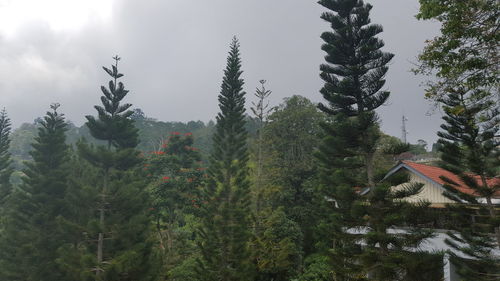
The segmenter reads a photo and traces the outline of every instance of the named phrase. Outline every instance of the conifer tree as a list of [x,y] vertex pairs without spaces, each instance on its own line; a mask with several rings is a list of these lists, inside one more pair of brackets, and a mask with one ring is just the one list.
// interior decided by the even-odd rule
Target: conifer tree
[[269,216],[268,212],[263,212],[264,198],[264,190],[263,170],[264,158],[263,151],[264,147],[263,138],[263,131],[269,115],[273,108],[269,108],[269,103],[268,99],[272,92],[266,89],[265,86],[266,80],[260,80],[261,87],[256,89],[255,96],[257,98],[257,102],[252,102],[251,110],[258,122],[257,137],[255,144],[257,150],[255,154],[256,167],[253,176],[252,198],[253,204],[254,229],[253,236],[257,237],[263,234],[261,230],[262,228],[261,224],[264,219],[264,216]]
[[217,116],[216,130],[213,137],[213,149],[209,160],[208,177],[206,188],[206,199],[209,203],[202,208],[202,226],[199,232],[200,238],[199,247],[202,257],[199,263],[198,273],[206,280],[252,280],[252,274],[247,245],[250,237],[249,204],[249,195],[247,137],[247,133],[245,129],[245,93],[243,89],[244,82],[242,78],[241,63],[238,41],[235,37],[232,41],[219,97],[219,103],[220,111]]
[[[448,178],[444,177],[446,192],[447,196],[458,203],[448,207],[453,215],[459,222],[454,230],[449,232],[450,239],[446,241],[455,250],[464,254],[459,256],[456,252],[449,252],[451,261],[455,264],[458,272],[464,280],[493,280],[499,278],[500,266],[500,258],[494,254],[500,247],[500,219],[496,205],[492,202],[500,194],[500,180],[498,176],[500,164],[500,141],[496,139],[500,126],[500,114],[498,100],[489,93],[479,89],[467,91],[463,87],[454,91],[449,91],[446,96],[442,96],[439,100],[443,107],[445,114],[443,118],[445,122],[441,127],[442,131],[438,132],[442,164],[444,168],[457,175],[461,181],[472,189],[472,193],[465,193],[460,189],[460,184]],[[464,259],[464,255],[471,259]],[[465,201],[469,206],[463,204]],[[473,221],[471,215],[475,217]]]
[[99,169],[99,175],[102,179],[97,188],[98,202],[96,202],[97,216],[88,223],[93,226],[89,230],[88,235],[93,236],[97,243],[88,247],[91,252],[97,254],[93,262],[88,264],[95,273],[96,280],[148,280],[152,277],[147,273],[149,269],[148,262],[150,246],[147,240],[149,225],[147,214],[147,194],[145,190],[145,183],[138,171],[138,165],[141,161],[139,157],[139,153],[135,148],[138,143],[138,130],[134,127],[133,120],[129,117],[134,113],[130,110],[131,104],[122,103],[128,92],[125,88],[123,83],[117,80],[123,76],[118,70],[119,56],[114,56],[115,63],[111,69],[102,67],[111,77],[108,88],[102,86],[101,106],[94,106],[99,116],[86,116],[87,120],[86,124],[92,136],[97,139],[106,142],[104,146],[92,147],[80,142],[79,149],[82,156]]
[[54,104],[50,107],[54,110],[48,113],[41,122],[37,137],[32,145],[33,149],[30,153],[33,158],[33,162],[27,162],[22,186],[10,197],[8,206],[9,210],[5,230],[1,238],[1,253],[0,280],[65,280],[66,276],[57,263],[59,247],[65,243],[67,237],[60,227],[59,220],[65,216],[71,206],[64,200],[67,192],[69,169],[68,162],[69,158],[68,147],[65,143],[67,126],[63,116],[56,111],[60,104]]
[[58,253],[57,263],[66,276],[66,280],[91,281],[95,281],[95,272],[91,270],[95,263],[95,238],[94,233],[97,226],[95,220],[96,204],[100,199],[95,187],[99,185],[102,181],[98,168],[92,165],[87,161],[82,156],[71,149],[71,157],[69,161],[70,168],[69,173],[69,182],[65,200],[71,207],[67,211],[65,216],[59,219],[61,229],[65,234],[65,238],[64,243],[61,243]]
[[321,65],[321,78],[326,82],[320,92],[328,104],[319,103],[319,108],[327,114],[334,116],[334,121],[323,125],[327,135],[318,155],[324,170],[326,188],[325,195],[333,200],[336,210],[326,225],[333,225],[333,261],[335,280],[350,280],[354,273],[362,270],[353,258],[358,252],[354,237],[342,230],[362,224],[358,219],[352,216],[351,209],[359,199],[353,188],[355,186],[374,186],[373,159],[379,134],[377,118],[374,110],[383,104],[389,96],[389,92],[381,90],[385,83],[384,77],[388,69],[387,64],[394,55],[380,51],[385,44],[375,36],[383,31],[381,25],[370,24],[369,13],[372,7],[361,0],[322,0],[318,3],[329,10],[320,17],[330,24],[332,31],[324,32],[321,37],[324,41],[322,48],[327,54],[325,57],[326,63]]
[[259,127],[257,133],[257,159],[256,184],[257,190],[256,209],[257,213],[260,209],[261,201],[260,197],[262,181],[263,157],[263,129],[267,118],[272,109],[273,108],[269,108],[269,103],[267,100],[272,92],[266,89],[265,86],[266,80],[260,80],[261,88],[257,88],[255,95],[258,99],[257,103],[252,102],[253,106],[251,109],[258,121]]
[[[381,25],[371,24],[369,16],[372,6],[360,0],[320,0],[319,4],[329,9],[320,16],[331,25],[332,31],[324,32],[321,37],[324,41],[322,49],[327,53],[325,57],[326,63],[321,65],[321,77],[325,83],[321,93],[327,103],[318,105],[321,110],[333,117],[333,121],[322,124],[327,136],[319,150],[318,157],[322,165],[324,185],[322,189],[326,199],[323,203],[329,208],[323,224],[320,228],[330,234],[330,252],[333,280],[362,280],[369,275],[378,280],[392,280],[405,275],[405,266],[415,261],[406,260],[402,257],[405,247],[417,246],[431,233],[414,228],[405,234],[390,234],[390,229],[401,225],[414,226],[422,221],[408,221],[412,216],[407,214],[415,214],[425,209],[425,205],[415,206],[399,202],[402,197],[414,195],[420,191],[421,186],[409,186],[399,191],[393,191],[388,184],[377,184],[376,180],[374,159],[379,150],[378,144],[381,136],[378,117],[375,110],[386,102],[390,93],[382,89],[385,84],[385,76],[393,54],[381,51],[384,43],[375,36],[382,32]],[[363,197],[354,187],[370,189],[369,195]],[[391,148],[392,152],[403,150],[405,146],[401,144]]]
[[[357,256],[359,264],[363,266],[363,272],[372,280],[416,280],[409,277],[415,275],[414,267],[418,267],[430,269],[430,264],[426,264],[428,254],[421,252],[414,253],[426,239],[433,236],[432,231],[422,226],[428,225],[432,220],[432,215],[430,211],[428,202],[415,203],[405,202],[405,198],[416,195],[421,191],[423,184],[408,183],[405,177],[401,182],[395,181],[378,184],[371,192],[364,204],[357,205],[353,210],[354,214],[362,218],[361,224],[366,232],[361,235],[364,245],[361,253]],[[423,278],[422,272],[417,279]],[[393,187],[400,185],[399,190]],[[438,268],[438,273],[442,270]]]
[[377,130],[378,122],[374,110],[386,102],[390,92],[381,90],[385,83],[385,76],[388,70],[387,65],[393,57],[393,54],[382,52],[383,42],[375,36],[383,31],[382,26],[370,23],[369,14],[372,6],[360,0],[322,0],[318,3],[332,11],[322,13],[322,19],[329,22],[333,31],[323,33],[321,37],[324,41],[322,48],[327,54],[325,58],[327,63],[320,66],[321,78],[326,82],[320,92],[328,104],[319,104],[320,110],[337,117],[337,122],[344,122],[351,121],[350,128],[357,131],[359,137],[352,140],[351,147],[357,149],[356,154],[361,154],[363,159],[355,161],[344,161],[343,165],[354,168],[366,165],[366,183],[370,186],[374,186],[373,159],[376,143],[379,137]]
[[10,141],[11,123],[6,111],[5,108],[0,112],[0,218],[2,208],[5,202],[6,197],[11,193],[12,186],[10,182],[10,177],[13,171],[11,166],[12,162],[10,152],[9,154]]

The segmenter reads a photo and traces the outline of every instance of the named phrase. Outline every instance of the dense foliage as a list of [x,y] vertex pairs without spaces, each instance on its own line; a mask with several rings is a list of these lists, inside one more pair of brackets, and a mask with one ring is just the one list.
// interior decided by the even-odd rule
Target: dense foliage
[[456,175],[459,180],[471,188],[471,192],[465,193],[460,189],[460,182],[444,176],[446,196],[460,204],[448,205],[449,211],[458,222],[449,233],[449,238],[446,242],[455,251],[449,251],[451,262],[458,268],[457,272],[463,280],[494,280],[499,278],[500,260],[497,253],[500,243],[500,222],[497,205],[494,201],[500,190],[499,176],[500,158],[498,135],[500,126],[498,65],[499,59],[498,47],[500,20],[500,5],[498,1],[490,0],[464,1],[436,1],[420,0],[421,6],[418,18],[426,20],[438,20],[442,25],[440,35],[428,42],[419,58],[420,64],[417,73],[435,74],[437,78],[428,82],[427,97],[432,98],[441,106],[444,112],[442,130],[437,134],[440,138],[437,147],[441,154],[441,166]]
[[[440,139],[429,153],[425,140],[409,145],[381,132],[377,110],[388,101],[390,93],[385,87],[385,79],[393,54],[383,51],[384,43],[378,38],[383,29],[370,21],[371,5],[361,0],[319,0],[325,10],[321,17],[331,28],[321,35],[326,60],[320,67],[322,103],[317,104],[300,95],[287,96],[278,106],[270,106],[271,92],[262,79],[251,106],[247,101],[239,42],[235,37],[231,43],[218,99],[219,111],[214,121],[166,122],[148,117],[145,112],[125,102],[128,97],[118,66],[120,59],[117,55],[112,66],[102,68],[111,79],[101,90],[100,104],[95,105],[96,115],[87,115],[84,126],[76,126],[59,113],[59,104],[54,104],[46,115],[13,130],[5,109],[0,112],[0,280],[17,281],[65,280],[94,281],[333,281],[364,280],[399,281],[442,280],[447,256],[463,280],[497,280],[499,269],[500,222],[498,214],[500,152],[498,135],[500,127],[498,91],[498,0],[421,0],[419,19],[436,19],[442,23],[441,35],[429,41],[419,58],[421,63],[416,72],[436,75],[427,85],[427,96],[442,106],[444,114]],[[408,173],[393,169],[402,160],[433,157],[439,153],[441,167],[451,172],[454,177],[443,177],[445,193],[455,204],[432,206],[426,201],[413,201],[423,189],[423,183],[409,183]],[[448,252],[425,252],[422,247],[438,224],[448,228]],[[471,187],[464,193],[463,184]]]
[[428,82],[426,97],[436,100],[447,94],[451,89],[464,88],[468,90],[479,89],[489,91],[498,96],[499,71],[498,66],[499,61],[498,44],[500,37],[499,29],[500,25],[500,3],[495,0],[476,0],[472,1],[460,0],[420,0],[420,12],[417,17],[423,20],[438,20],[441,24],[441,35],[429,40],[419,58],[420,64],[415,72],[431,75],[437,77]]
[[193,138],[190,132],[182,135],[178,132],[174,132],[163,141],[159,149],[144,156],[146,159],[143,169],[149,182],[148,187],[152,205],[148,208],[155,229],[154,233],[155,249],[161,263],[161,271],[165,272],[165,278],[173,275],[177,267],[196,253],[195,241],[193,238],[197,224],[193,222],[193,217],[199,214],[200,205],[207,203],[202,200],[200,187],[205,175],[205,169],[201,160],[201,155],[197,148],[193,147]]

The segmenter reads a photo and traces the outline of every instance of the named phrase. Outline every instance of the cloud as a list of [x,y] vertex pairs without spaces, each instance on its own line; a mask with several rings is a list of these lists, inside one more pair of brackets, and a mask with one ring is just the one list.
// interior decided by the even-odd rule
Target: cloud
[[[285,97],[295,94],[303,95],[315,101],[322,99],[319,93],[322,83],[319,77],[319,64],[323,62],[320,34],[329,28],[319,17],[323,9],[313,1],[291,0],[258,0],[250,1],[216,0],[209,1],[199,0],[124,0],[113,2],[111,15],[104,20],[98,16],[88,16],[84,24],[75,29],[56,29],[49,22],[38,19],[24,24],[13,35],[0,34],[0,106],[5,106],[15,125],[32,120],[44,114],[51,102],[61,102],[64,113],[77,124],[82,124],[85,114],[94,114],[93,105],[99,102],[100,85],[107,84],[108,78],[100,66],[112,64],[111,56],[117,54],[121,55],[120,69],[125,75],[123,82],[131,91],[127,101],[144,110],[147,115],[166,121],[208,120],[213,119],[218,110],[217,99],[230,40],[236,34],[240,40],[247,99],[251,101],[259,80],[266,79],[273,93],[271,102],[276,105]],[[418,0],[391,1],[373,0],[372,22],[383,24],[386,31],[381,35],[387,44],[386,49],[396,54],[389,73],[386,86],[393,94],[389,105],[380,110],[384,130],[393,135],[400,135],[401,113],[405,113],[409,120],[410,140],[426,139],[430,142],[434,139],[439,121],[438,117],[424,117],[429,105],[423,98],[423,90],[419,86],[421,79],[410,73],[411,65],[426,39],[437,33],[436,24],[417,22],[413,17],[418,7]]]

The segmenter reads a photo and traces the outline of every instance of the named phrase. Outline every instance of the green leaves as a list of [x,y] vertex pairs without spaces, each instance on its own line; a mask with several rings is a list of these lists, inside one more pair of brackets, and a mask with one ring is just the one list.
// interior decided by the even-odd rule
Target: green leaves
[[113,59],[115,60],[116,64],[114,65],[112,65],[112,70],[111,70],[108,68],[103,66],[103,69],[112,77],[116,79],[123,77],[124,75],[118,72],[118,70],[117,65],[119,60],[120,62],[121,58],[117,56],[114,56]]
[[321,48],[327,53],[325,57],[326,63],[320,66],[321,78],[325,81],[325,85],[320,91],[328,104],[320,104],[320,109],[329,114],[336,115],[340,113],[350,116],[356,116],[365,111],[371,111],[384,104],[390,92],[380,91],[385,83],[384,77],[389,69],[385,66],[391,61],[394,55],[380,50],[385,44],[375,36],[383,31],[381,25],[370,24],[369,15],[372,6],[359,0],[343,1],[324,0],[317,3],[333,11],[323,13],[322,18],[328,22],[333,30],[324,32],[321,36],[325,43]]
[[461,1],[439,0],[420,0],[420,12],[416,18],[427,20],[437,20],[442,24],[440,36],[428,41],[423,51],[419,56],[420,64],[414,71],[418,74],[435,75],[438,79],[427,82],[427,98],[434,100],[438,99],[451,89],[455,90],[462,88],[467,91],[477,89],[487,89],[491,91],[491,87],[497,87],[499,82],[497,65],[498,53],[497,43],[500,39],[500,35],[498,32],[500,12],[500,4],[494,0]]
[[[442,194],[459,204],[468,203],[462,207],[448,206],[448,210],[462,223],[453,226],[458,233],[450,233],[450,239],[446,242],[455,250],[449,252],[451,261],[457,266],[459,275],[465,280],[488,280],[495,277],[494,271],[498,272],[498,259],[490,253],[500,242],[500,230],[498,226],[498,215],[491,201],[496,195],[498,187],[489,179],[498,176],[499,158],[499,142],[494,136],[498,134],[500,120],[498,108],[498,52],[500,4],[496,1],[485,0],[469,1],[422,1],[420,17],[426,19],[436,19],[442,22],[441,36],[428,43],[420,57],[421,65],[417,72],[422,73],[435,71],[438,79],[428,83],[428,97],[440,103],[445,113],[443,118],[445,122],[438,133],[442,163],[442,167],[456,175],[459,180],[441,176],[446,191]],[[469,220],[472,210],[485,218],[479,223]],[[459,252],[476,257],[476,261],[466,261],[457,254]],[[438,5],[443,2],[447,3],[437,10]],[[495,232],[494,238],[487,232]],[[465,192],[464,187],[470,190]]]
[[250,244],[253,258],[256,260],[258,272],[264,276],[275,276],[275,280],[289,280],[297,274],[302,263],[302,248],[301,250],[303,236],[302,232],[298,224],[292,220],[288,218],[282,207],[275,210],[269,208],[258,215],[263,215],[263,220],[261,223],[259,233]]
[[115,57],[116,64],[112,66],[112,70],[103,66],[103,68],[113,79],[109,81],[108,89],[101,85],[101,90],[103,94],[100,99],[103,106],[94,106],[98,113],[97,119],[91,115],[86,116],[87,120],[87,125],[92,136],[99,140],[105,140],[108,144],[109,148],[113,147],[117,149],[130,148],[136,147],[139,142],[138,137],[138,130],[134,127],[133,122],[129,117],[134,113],[130,109],[132,105],[128,103],[121,103],[129,91],[125,89],[123,82],[117,82],[117,79],[124,75],[118,72],[118,65],[119,57]]

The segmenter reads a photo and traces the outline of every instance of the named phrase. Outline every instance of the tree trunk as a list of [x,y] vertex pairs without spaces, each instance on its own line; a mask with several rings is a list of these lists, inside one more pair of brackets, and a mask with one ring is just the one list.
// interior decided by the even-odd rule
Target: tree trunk
[[103,271],[102,267],[103,259],[104,238],[105,218],[105,211],[107,203],[106,200],[106,195],[108,187],[108,179],[109,169],[104,170],[103,185],[101,196],[101,204],[99,212],[100,212],[100,218],[99,223],[100,233],[98,234],[97,257],[96,280],[100,280],[100,276]]
[[[495,207],[492,202],[491,197],[486,197],[486,201],[490,216],[492,219],[496,219],[497,215],[496,212]],[[500,248],[500,227],[494,227],[494,230],[497,243],[497,248]],[[484,175],[482,175],[481,178],[482,183],[484,187],[488,187],[488,185],[486,179]]]
[[374,162],[373,164],[374,158],[374,153],[372,152],[367,154],[365,159],[366,163],[365,162],[366,167],[368,186],[369,188],[373,188],[375,187],[374,178]]

